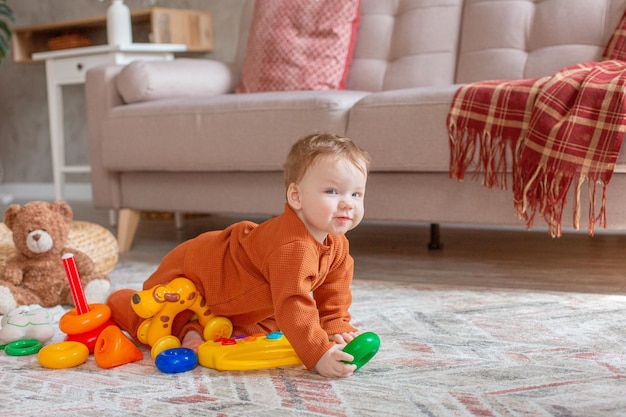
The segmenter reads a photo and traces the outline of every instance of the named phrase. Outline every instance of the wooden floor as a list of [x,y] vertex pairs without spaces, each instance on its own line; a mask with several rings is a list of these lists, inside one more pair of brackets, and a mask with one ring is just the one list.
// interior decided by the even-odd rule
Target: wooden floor
[[430,251],[427,247],[429,227],[386,225],[369,225],[360,230],[351,239],[358,278],[377,279],[381,274],[387,279],[416,282],[458,285],[584,292],[613,293],[626,293],[626,235],[609,234],[605,233],[591,237],[583,232],[571,232],[558,239],[552,238],[544,231],[477,229],[442,227],[441,236],[444,246],[442,250]]
[[[437,284],[603,293],[626,293],[626,233],[620,234],[597,231],[595,237],[588,236],[584,231],[570,232],[557,239],[551,238],[546,231],[506,230],[491,228],[461,228],[442,225],[441,230],[443,249],[432,251],[427,248],[430,230],[428,225],[386,224],[365,222],[348,234],[355,262],[355,278],[399,281]],[[172,217],[141,218],[134,245],[129,253],[122,255],[121,260],[156,263],[177,244],[207,230],[221,229],[241,218],[217,216],[194,216],[186,218],[183,230],[176,230]],[[108,211],[90,209],[89,204],[69,202],[75,211],[75,220],[89,220],[108,227]],[[252,221],[263,222],[264,218],[247,218]]]

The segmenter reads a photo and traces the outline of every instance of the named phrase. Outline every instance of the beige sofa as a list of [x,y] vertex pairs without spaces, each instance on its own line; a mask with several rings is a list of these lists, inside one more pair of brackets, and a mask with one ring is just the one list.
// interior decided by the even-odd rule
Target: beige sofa
[[[141,210],[254,214],[278,214],[285,201],[281,166],[288,148],[296,138],[313,131],[332,131],[352,137],[372,154],[373,162],[366,198],[366,219],[373,220],[457,224],[523,225],[514,212],[511,192],[484,188],[476,181],[458,182],[449,178],[449,148],[445,120],[453,95],[461,83],[490,79],[531,78],[550,74],[571,63],[598,60],[626,6],[626,0],[431,0],[363,0],[357,42],[346,91],[304,91],[233,94],[243,58],[254,3],[249,2],[243,10],[237,62],[225,64],[203,59],[102,67],[88,71],[86,89],[92,170],[93,201],[96,207],[120,210],[118,237],[121,251],[129,249]],[[607,193],[609,228],[626,229],[626,175],[617,171]]]

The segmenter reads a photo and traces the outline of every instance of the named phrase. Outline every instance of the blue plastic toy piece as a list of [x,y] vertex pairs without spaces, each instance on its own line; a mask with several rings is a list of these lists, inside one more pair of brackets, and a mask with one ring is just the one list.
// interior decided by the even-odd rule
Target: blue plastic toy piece
[[195,368],[198,363],[198,358],[196,353],[192,349],[179,347],[180,348],[173,348],[165,350],[157,355],[155,362],[156,367],[163,373],[180,373],[189,371]]

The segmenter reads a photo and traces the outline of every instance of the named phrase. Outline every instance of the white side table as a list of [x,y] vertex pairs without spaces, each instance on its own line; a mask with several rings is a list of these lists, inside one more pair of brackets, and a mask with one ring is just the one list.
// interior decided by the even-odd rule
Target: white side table
[[52,160],[54,186],[56,199],[63,199],[65,180],[65,174],[90,172],[90,165],[80,165],[68,166],[65,162],[65,141],[63,113],[63,98],[62,89],[63,85],[81,84],[85,82],[86,72],[93,67],[104,65],[126,65],[136,60],[153,61],[161,61],[172,60],[175,52],[183,52],[187,49],[185,44],[169,44],[135,43],[123,46],[102,45],[69,49],[47,52],[33,53],[32,58],[36,61],[45,60]]

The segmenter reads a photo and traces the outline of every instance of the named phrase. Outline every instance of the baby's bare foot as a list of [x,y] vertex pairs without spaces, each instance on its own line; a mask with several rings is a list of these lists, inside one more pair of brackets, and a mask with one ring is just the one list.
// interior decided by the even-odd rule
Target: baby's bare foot
[[182,342],[182,347],[191,349],[195,352],[197,352],[200,345],[204,342],[200,334],[193,330],[189,330],[185,335]]

